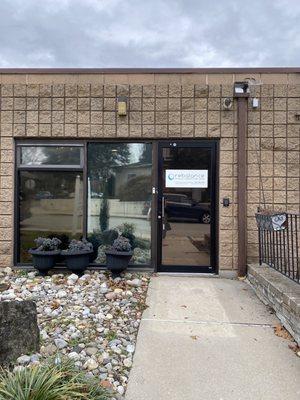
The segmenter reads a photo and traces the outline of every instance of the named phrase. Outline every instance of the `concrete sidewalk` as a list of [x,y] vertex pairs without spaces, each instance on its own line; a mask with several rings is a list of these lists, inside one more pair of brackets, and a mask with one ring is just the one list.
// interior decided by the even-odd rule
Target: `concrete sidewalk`
[[159,276],[151,278],[147,303],[149,307],[144,313],[139,332],[136,351],[125,400],[278,400],[300,400],[300,359],[288,347],[289,341],[276,336],[273,331],[273,326],[279,322],[257,298],[249,285],[243,282],[232,280],[195,277]]

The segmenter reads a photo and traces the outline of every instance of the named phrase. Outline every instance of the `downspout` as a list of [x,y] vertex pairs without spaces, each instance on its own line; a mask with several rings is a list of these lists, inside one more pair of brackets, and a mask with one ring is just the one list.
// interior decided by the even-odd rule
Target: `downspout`
[[247,155],[246,151],[247,137],[248,101],[249,94],[248,89],[248,83],[244,82],[244,93],[238,93],[235,89],[234,93],[234,97],[237,98],[237,193],[238,215],[238,277],[244,277],[247,272]]

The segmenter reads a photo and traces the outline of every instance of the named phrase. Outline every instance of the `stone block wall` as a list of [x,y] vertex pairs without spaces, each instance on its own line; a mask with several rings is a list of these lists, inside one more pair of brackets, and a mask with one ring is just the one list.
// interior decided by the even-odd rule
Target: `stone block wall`
[[[218,139],[220,143],[219,166],[219,201],[224,197],[229,197],[232,202],[229,208],[219,207],[219,265],[222,270],[233,270],[237,268],[237,121],[236,100],[230,110],[224,110],[223,99],[233,96],[233,81],[239,77],[196,75],[132,75],[127,76],[67,75],[49,75],[9,76],[0,76],[0,136],[1,155],[0,178],[0,266],[12,265],[13,234],[14,139],[68,139],[79,138],[108,139],[113,138],[128,139]],[[257,256],[257,244],[254,213],[261,200],[261,184],[259,179],[258,164],[262,164],[263,184],[268,205],[292,208],[299,207],[299,170],[296,165],[299,160],[299,131],[300,123],[294,120],[294,109],[298,110],[300,86],[267,84],[255,88],[255,95],[261,99],[261,107],[254,112],[249,102],[248,157],[248,198],[249,258]],[[128,111],[127,117],[119,117],[116,112],[116,98],[120,95],[128,96]]]

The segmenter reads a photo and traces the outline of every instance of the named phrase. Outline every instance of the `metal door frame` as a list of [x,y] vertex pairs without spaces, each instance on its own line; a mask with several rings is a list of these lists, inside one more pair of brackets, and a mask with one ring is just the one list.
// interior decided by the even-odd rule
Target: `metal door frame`
[[[156,254],[156,271],[161,272],[204,273],[218,273],[218,269],[217,265],[218,255],[217,253],[218,249],[217,242],[218,244],[218,195],[217,191],[218,183],[217,167],[218,159],[218,140],[175,140],[170,140],[158,141],[157,152],[157,160],[156,198],[153,216],[157,222],[157,235],[156,233],[157,242],[155,246]],[[162,201],[163,187],[163,148],[169,148],[174,147],[174,143],[177,148],[185,147],[187,148],[191,147],[206,148],[211,151],[211,163],[210,167],[211,189],[211,214],[212,220],[210,233],[211,235],[211,239],[210,266],[171,265],[162,265]]]

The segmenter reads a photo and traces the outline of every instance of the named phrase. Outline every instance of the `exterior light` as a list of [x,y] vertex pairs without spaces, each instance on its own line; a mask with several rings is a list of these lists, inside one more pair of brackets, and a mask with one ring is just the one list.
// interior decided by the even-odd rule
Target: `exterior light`
[[223,102],[223,106],[225,110],[228,110],[232,108],[233,102],[231,98],[228,97],[224,99]]
[[238,95],[237,96],[249,93],[249,86],[248,82],[235,82],[234,85],[234,95]]
[[125,96],[121,96],[117,98],[117,112],[119,116],[126,116],[127,114],[127,98]]

